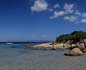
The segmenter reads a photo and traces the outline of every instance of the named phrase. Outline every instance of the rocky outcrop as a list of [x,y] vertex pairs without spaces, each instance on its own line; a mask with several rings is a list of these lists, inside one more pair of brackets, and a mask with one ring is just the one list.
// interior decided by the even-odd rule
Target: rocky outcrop
[[70,56],[78,56],[83,54],[81,50],[78,48],[74,48],[70,50],[67,50],[69,51],[65,53],[65,55]]
[[47,49],[45,48],[55,49],[60,48],[64,48],[62,43],[53,44],[49,43],[42,43],[44,44],[40,44],[32,46],[32,48],[44,48]]

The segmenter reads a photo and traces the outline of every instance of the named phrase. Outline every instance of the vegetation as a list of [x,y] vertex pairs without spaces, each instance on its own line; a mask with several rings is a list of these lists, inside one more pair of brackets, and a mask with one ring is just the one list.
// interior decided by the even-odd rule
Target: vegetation
[[63,42],[69,40],[79,41],[83,39],[86,39],[86,32],[80,31],[75,31],[69,34],[65,34],[61,35],[60,36],[56,38],[56,42]]

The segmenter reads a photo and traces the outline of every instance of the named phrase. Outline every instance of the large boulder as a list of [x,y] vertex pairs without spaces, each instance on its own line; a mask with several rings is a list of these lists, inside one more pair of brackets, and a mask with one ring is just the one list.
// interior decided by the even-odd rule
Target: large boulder
[[81,50],[78,48],[74,48],[70,50],[67,50],[69,51],[65,53],[65,55],[70,56],[78,56],[83,54]]

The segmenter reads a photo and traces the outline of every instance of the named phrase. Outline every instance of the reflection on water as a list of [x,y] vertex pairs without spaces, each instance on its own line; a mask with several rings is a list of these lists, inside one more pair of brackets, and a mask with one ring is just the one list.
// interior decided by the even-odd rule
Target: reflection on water
[[58,49],[54,51],[52,50],[36,49],[27,48],[23,48],[24,45],[1,45],[0,48],[0,70],[85,70],[86,68],[86,61],[85,63],[86,59],[86,55],[82,56],[73,57],[65,56],[64,55],[64,49]]

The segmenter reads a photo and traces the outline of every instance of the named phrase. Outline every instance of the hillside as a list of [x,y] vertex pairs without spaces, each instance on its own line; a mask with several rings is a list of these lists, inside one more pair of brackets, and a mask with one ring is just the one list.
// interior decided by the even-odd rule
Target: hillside
[[86,39],[86,32],[82,31],[75,31],[68,34],[65,34],[61,35],[56,38],[56,42],[63,42],[69,40],[79,41],[83,39]]

